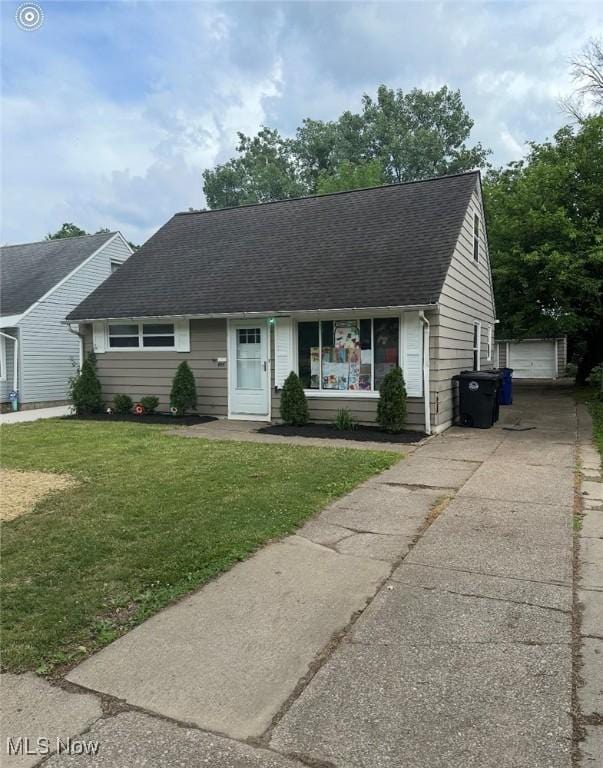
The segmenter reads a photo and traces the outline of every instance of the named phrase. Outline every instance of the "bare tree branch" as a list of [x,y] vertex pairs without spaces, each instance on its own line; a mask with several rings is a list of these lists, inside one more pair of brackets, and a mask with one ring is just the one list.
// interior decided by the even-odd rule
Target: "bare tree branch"
[[603,44],[601,40],[592,38],[578,56],[571,60],[571,68],[572,78],[578,86],[577,93],[586,96],[590,96],[598,106],[603,106]]

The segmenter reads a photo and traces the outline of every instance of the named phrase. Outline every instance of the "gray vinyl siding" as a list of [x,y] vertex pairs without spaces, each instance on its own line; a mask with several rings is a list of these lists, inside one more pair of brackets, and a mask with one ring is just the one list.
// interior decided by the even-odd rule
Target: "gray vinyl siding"
[[[5,361],[6,367],[4,375],[0,381],[0,402],[5,403],[9,401],[8,394],[13,388],[14,353],[14,342],[5,338]],[[2,331],[11,336],[19,338],[19,333],[17,328],[2,328]]]
[[131,253],[129,248],[119,236],[109,242],[87,263],[28,313],[20,323],[22,368],[20,386],[21,399],[23,403],[62,401],[68,399],[68,380],[74,373],[79,362],[80,341],[78,337],[71,333],[63,323],[66,315],[111,275],[110,261],[124,262]]
[[[496,365],[493,347],[491,360],[487,360],[487,345],[488,325],[492,327],[492,342],[494,338],[495,311],[481,197],[477,185],[469,205],[438,303],[438,311],[431,321],[430,368],[431,394],[435,401],[432,405],[434,427],[440,427],[451,422],[454,418],[456,395],[451,380],[459,371],[473,368],[473,321],[481,321],[481,347],[480,366],[483,371]],[[473,216],[475,211],[480,217],[479,235],[480,239],[479,262],[475,262],[473,256]]]
[[567,365],[567,337],[563,337],[557,340],[557,354],[558,376],[561,377],[565,376]]
[[[105,404],[109,406],[116,394],[128,394],[135,402],[144,396],[158,396],[161,410],[168,410],[172,382],[177,367],[183,359],[187,361],[194,375],[197,387],[198,412],[203,415],[216,416],[227,416],[228,406],[227,367],[218,367],[217,358],[227,358],[227,331],[226,320],[190,320],[190,352],[138,350],[126,351],[109,351],[97,355],[97,368]],[[89,325],[85,327],[85,347],[88,352],[92,346],[92,331]]]

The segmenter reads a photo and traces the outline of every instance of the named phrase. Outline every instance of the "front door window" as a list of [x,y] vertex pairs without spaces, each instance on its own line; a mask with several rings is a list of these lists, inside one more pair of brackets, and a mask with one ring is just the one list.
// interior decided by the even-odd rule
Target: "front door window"
[[262,378],[263,368],[261,334],[261,328],[238,328],[237,333],[236,360],[237,380],[237,389],[247,390],[262,389]]

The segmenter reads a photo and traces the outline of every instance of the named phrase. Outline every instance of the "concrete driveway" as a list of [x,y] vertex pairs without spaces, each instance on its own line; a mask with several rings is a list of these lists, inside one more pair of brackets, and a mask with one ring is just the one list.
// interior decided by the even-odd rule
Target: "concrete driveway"
[[[54,755],[47,766],[186,766],[289,768],[308,766],[380,768],[569,768],[572,761],[572,530],[576,453],[576,407],[569,391],[532,389],[520,392],[496,428],[484,431],[455,428],[421,446],[412,455],[324,510],[296,534],[269,546],[186,599],[163,611],[70,672],[67,698],[91,696],[98,701],[98,712],[62,718],[61,731],[98,744],[98,755]],[[53,689],[45,683],[25,708],[5,704],[5,730],[29,732],[34,713],[43,710]],[[38,732],[44,732],[43,716],[36,716]]]

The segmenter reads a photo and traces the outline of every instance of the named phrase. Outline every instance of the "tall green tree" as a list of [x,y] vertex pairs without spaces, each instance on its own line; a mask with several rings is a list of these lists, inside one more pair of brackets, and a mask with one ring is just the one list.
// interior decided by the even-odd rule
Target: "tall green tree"
[[46,238],[48,240],[62,239],[67,238],[83,236],[89,233],[72,223],[64,223],[56,232],[48,234]]
[[306,190],[295,158],[291,151],[291,142],[281,137],[277,131],[265,127],[254,137],[249,137],[239,132],[238,156],[213,169],[208,169],[203,172],[204,190],[208,206],[213,209],[295,197],[305,194]]
[[[88,232],[80,228],[76,225],[72,223],[64,223],[61,228],[54,233],[49,233],[45,240],[65,239],[65,238],[85,236],[89,234]],[[97,230],[95,234],[108,233],[112,230],[108,228],[104,227]],[[127,241],[130,246],[133,250],[137,250],[141,247],[134,244],[130,241]]]
[[[444,87],[433,93],[415,89],[406,94],[381,85],[374,99],[365,93],[360,113],[346,111],[333,121],[305,119],[293,139],[282,138],[277,131],[265,127],[253,138],[240,134],[236,157],[203,173],[205,196],[210,209],[312,194],[327,188],[343,189],[347,179],[353,188],[364,185],[357,180],[368,175],[379,183],[410,181],[436,175],[458,172],[484,166],[488,152],[480,144],[468,145],[469,136],[473,123],[461,100],[460,92]],[[360,167],[356,173],[351,170],[356,166]]]
[[460,91],[450,90],[445,86],[435,92],[426,92],[416,88],[406,94],[401,90],[394,90],[382,85],[378,88],[376,100],[365,94],[363,98],[363,115],[369,137],[370,155],[380,161],[384,171],[392,182],[410,181],[431,176],[460,172],[484,166],[488,152],[479,143],[473,146],[467,145],[473,122],[462,102]]
[[388,182],[378,160],[371,160],[360,164],[354,164],[349,161],[343,161],[332,174],[324,171],[319,175],[316,185],[316,193],[321,194],[378,186]]
[[520,339],[533,334],[569,334],[578,360],[578,381],[583,382],[588,373],[603,357],[603,115],[586,118],[576,129],[568,126],[558,131],[552,140],[540,144],[532,143],[527,159],[488,174],[484,186],[485,200],[497,311],[501,324],[500,335]]

